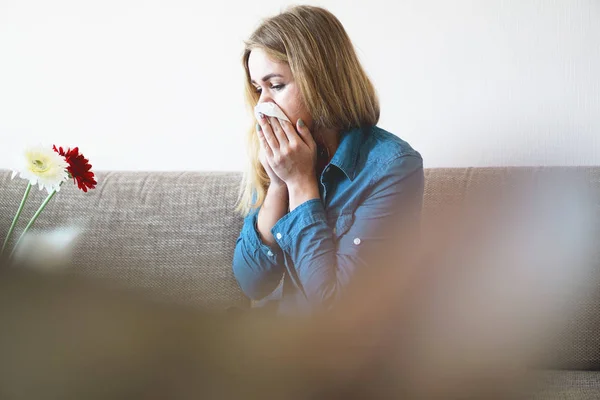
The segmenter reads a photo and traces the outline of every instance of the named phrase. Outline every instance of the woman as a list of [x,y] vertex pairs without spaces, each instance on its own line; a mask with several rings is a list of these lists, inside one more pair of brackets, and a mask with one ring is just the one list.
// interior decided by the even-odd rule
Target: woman
[[296,6],[263,22],[246,43],[243,62],[246,74],[246,96],[250,108],[261,102],[275,102],[291,121],[261,115],[249,138],[250,167],[245,176],[240,206],[246,218],[235,248],[233,270],[240,287],[253,300],[263,300],[261,305],[274,304],[281,314],[312,312],[317,307],[329,308],[346,290],[349,284],[376,262],[374,256],[384,254],[397,245],[395,228],[400,226],[411,235],[417,228],[423,192],[423,170],[421,155],[396,136],[376,126],[379,118],[379,103],[373,86],[360,64],[352,44],[339,20],[325,9],[308,6]]

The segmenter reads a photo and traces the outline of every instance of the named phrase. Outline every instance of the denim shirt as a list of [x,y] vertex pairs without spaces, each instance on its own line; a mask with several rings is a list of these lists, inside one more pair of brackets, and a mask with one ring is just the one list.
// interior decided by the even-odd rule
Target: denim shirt
[[357,273],[368,267],[369,255],[383,251],[382,246],[390,241],[385,236],[389,230],[383,228],[390,221],[405,221],[410,230],[417,225],[411,225],[420,214],[424,181],[422,156],[407,143],[396,136],[376,126],[351,129],[341,134],[339,146],[333,157],[322,173],[319,181],[321,198],[307,201],[282,217],[271,230],[278,246],[268,246],[262,242],[256,228],[258,209],[254,209],[245,217],[242,230],[237,240],[233,260],[233,272],[242,290],[249,298],[262,301],[259,305],[274,304],[279,312],[285,314],[308,313],[316,306],[329,307],[341,294]]

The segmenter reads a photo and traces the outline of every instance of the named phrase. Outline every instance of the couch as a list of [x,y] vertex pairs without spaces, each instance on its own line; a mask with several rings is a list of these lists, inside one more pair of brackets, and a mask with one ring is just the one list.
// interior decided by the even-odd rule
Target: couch
[[[66,187],[52,201],[35,225],[35,231],[43,231],[62,226],[74,226],[83,229],[72,250],[72,263],[77,272],[90,276],[115,280],[124,285],[145,290],[166,301],[203,306],[219,310],[250,307],[250,302],[239,289],[232,274],[231,263],[234,245],[242,224],[242,218],[234,210],[239,188],[240,174],[232,172],[98,172],[98,188],[85,194],[74,187]],[[570,320],[570,334],[563,338],[557,351],[555,368],[547,373],[548,385],[547,398],[566,399],[600,399],[600,295],[578,298],[581,311]],[[460,202],[477,183],[503,178],[512,168],[454,168],[450,169],[427,169],[423,215],[431,214],[450,203]],[[25,187],[23,180],[10,181],[10,171],[2,170],[0,174],[0,240],[4,238]],[[27,221],[46,194],[34,189],[22,218]],[[592,186],[600,189],[600,168],[583,168]],[[595,287],[590,291],[600,294],[600,287]],[[600,270],[600,256],[596,264]]]

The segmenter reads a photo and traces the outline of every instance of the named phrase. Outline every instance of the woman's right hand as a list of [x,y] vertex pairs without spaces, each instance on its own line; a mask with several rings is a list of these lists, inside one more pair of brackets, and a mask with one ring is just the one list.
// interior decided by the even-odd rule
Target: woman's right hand
[[[259,154],[259,160],[261,164],[265,170],[270,179],[270,186],[277,189],[288,189],[284,181],[278,177],[270,166],[267,160],[266,155],[266,150],[263,145],[264,141],[259,140],[260,145]],[[261,130],[259,130],[260,125],[257,124],[257,133],[260,139],[263,134]]]
[[[284,181],[279,178],[274,172],[267,161],[266,154],[263,144],[264,140],[260,140],[259,160],[270,179],[270,184],[266,196],[257,216],[257,228],[261,239],[267,246],[276,246],[277,244],[271,232],[272,227],[287,213],[289,206],[289,196],[287,186]],[[257,133],[260,139],[262,132],[257,129]]]

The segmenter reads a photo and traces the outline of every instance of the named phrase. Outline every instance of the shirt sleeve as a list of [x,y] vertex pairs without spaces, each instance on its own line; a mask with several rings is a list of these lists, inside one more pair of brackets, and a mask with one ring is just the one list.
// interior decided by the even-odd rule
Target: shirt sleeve
[[250,298],[254,300],[258,300],[272,293],[277,287],[281,280],[284,270],[284,260],[282,252],[280,248],[276,246],[270,247],[262,242],[256,227],[257,218],[259,209],[255,209],[245,217],[243,226],[240,234],[236,242],[233,260],[233,273],[242,291]]
[[[325,209],[320,199],[309,200],[296,208],[279,220],[271,230],[281,249],[290,256],[295,268],[298,279],[309,302],[315,306],[327,307],[342,294],[343,290],[357,273],[373,260],[374,255],[386,253],[390,246],[398,246],[398,238],[409,238],[418,235],[418,223],[422,204],[424,180],[422,160],[419,155],[402,155],[381,166],[371,180],[363,201],[354,212],[351,227],[334,241],[334,231],[327,222]],[[401,231],[405,232],[401,235],[397,234]]]

